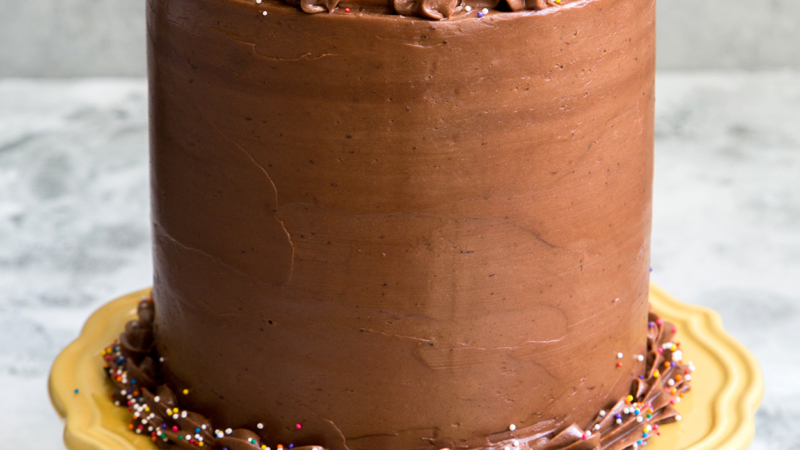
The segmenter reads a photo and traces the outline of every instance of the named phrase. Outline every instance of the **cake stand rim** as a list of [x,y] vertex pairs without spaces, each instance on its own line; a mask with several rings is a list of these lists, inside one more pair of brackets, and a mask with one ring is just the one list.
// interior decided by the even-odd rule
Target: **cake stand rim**
[[[48,393],[55,410],[64,421],[65,425],[63,436],[65,445],[69,450],[131,450],[156,449],[142,436],[126,431],[130,436],[122,435],[105,427],[101,418],[100,403],[92,396],[80,396],[80,386],[94,390],[101,389],[110,392],[110,386],[105,384],[105,376],[99,363],[100,350],[106,346],[121,332],[122,326],[109,332],[106,324],[120,322],[124,327],[124,322],[130,317],[134,317],[138,301],[153,288],[146,288],[119,297],[104,304],[90,315],[84,324],[78,337],[59,353],[52,366],[48,380]],[[97,358],[98,365],[87,367],[79,363],[88,358]],[[78,375],[90,375],[90,379],[78,379]],[[115,408],[108,399],[107,405],[122,411],[122,408]],[[111,339],[105,339],[109,333],[113,333]]]
[[[747,450],[755,434],[755,414],[759,407],[764,395],[764,378],[760,365],[755,357],[747,348],[724,329],[721,316],[711,308],[681,302],[654,283],[650,284],[650,300],[659,314],[671,321],[679,322],[683,333],[694,333],[699,337],[698,341],[707,347],[708,351],[716,358],[726,370],[727,376],[721,389],[723,393],[714,404],[715,426],[708,435],[685,450]],[[715,351],[709,346],[714,343],[721,344],[725,351]],[[731,411],[734,411],[735,418],[731,418]]]

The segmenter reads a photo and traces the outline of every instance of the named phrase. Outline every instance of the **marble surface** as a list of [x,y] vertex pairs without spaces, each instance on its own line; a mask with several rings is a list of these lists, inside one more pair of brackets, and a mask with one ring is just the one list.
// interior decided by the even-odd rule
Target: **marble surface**
[[[115,296],[150,285],[151,271],[148,213],[146,86],[143,79],[100,79],[52,80],[0,79],[0,414],[1,444],[3,448],[62,449],[62,425],[49,403],[45,380],[56,354],[76,336],[88,314]],[[747,346],[761,362],[767,383],[764,403],[757,416],[757,434],[751,450],[800,450],[800,352],[791,338],[800,325],[800,150],[800,73],[663,73],[658,78],[656,179],[653,240],[653,279],[682,301],[713,307],[722,315],[727,330]]]

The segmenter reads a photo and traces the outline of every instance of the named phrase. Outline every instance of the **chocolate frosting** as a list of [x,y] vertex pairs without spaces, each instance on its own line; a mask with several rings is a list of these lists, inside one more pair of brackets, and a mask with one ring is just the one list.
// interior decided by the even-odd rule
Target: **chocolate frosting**
[[[642,446],[658,433],[659,426],[681,419],[673,406],[689,388],[693,366],[682,364],[682,353],[674,339],[677,328],[651,313],[647,339],[646,370],[633,383],[628,396],[619,400],[609,410],[602,410],[586,429],[573,424],[557,431],[552,420],[488,436],[488,445],[480,450],[588,450],[592,449],[620,450]],[[139,320],[130,321],[118,340],[104,350],[101,354],[106,361],[105,370],[116,387],[111,395],[117,405],[126,405],[132,414],[129,428],[139,434],[149,435],[162,448],[196,449],[202,447],[212,450],[241,450],[266,449],[270,444],[282,449],[283,444],[276,444],[271,436],[260,436],[257,430],[239,429],[217,429],[202,415],[180,408],[179,401],[171,388],[163,384],[155,361],[160,359],[153,345],[153,304],[151,299],[145,299],[139,305]],[[290,442],[286,447],[301,450],[324,450],[321,446],[312,445],[296,447]],[[255,429],[264,428],[260,423]]]
[[500,7],[510,11],[531,10],[538,11],[561,5],[565,5],[579,0],[504,0],[501,5],[500,0],[393,0],[389,2],[382,0],[286,0],[287,4],[298,6],[305,12],[311,14],[325,12],[332,13],[338,9],[344,9],[347,13],[351,9],[359,11],[367,11],[375,13],[392,13],[438,20],[451,18],[455,14],[468,14],[470,9],[474,9],[476,16],[479,9],[495,9]]
[[490,438],[515,423],[518,430],[589,423],[600,408],[627,395],[631,381],[646,369],[633,355],[645,353],[646,337],[653,137],[654,5],[653,0],[594,0],[538,11],[454,15],[450,20],[432,21],[367,12],[310,15],[277,1],[199,0],[148,0],[148,24],[156,314],[153,332],[165,383],[191,392],[180,406],[233,428],[252,428],[260,421],[270,441],[322,446],[331,450],[491,448]]

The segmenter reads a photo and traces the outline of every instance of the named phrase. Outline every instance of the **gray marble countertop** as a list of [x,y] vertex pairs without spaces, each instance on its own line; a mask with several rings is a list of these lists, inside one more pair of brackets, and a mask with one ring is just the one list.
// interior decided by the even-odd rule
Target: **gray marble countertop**
[[[46,381],[52,360],[78,333],[87,316],[107,300],[151,284],[151,264],[148,197],[146,85],[143,79],[98,79],[52,80],[0,79],[0,425],[3,448],[64,449],[61,439],[63,427],[48,400]],[[791,337],[800,327],[800,128],[800,74],[770,72],[766,73],[660,73],[658,77],[655,198],[653,240],[653,280],[683,301],[712,307],[722,315],[727,330],[749,348],[760,361],[766,378],[766,396],[757,417],[757,432],[751,450],[800,450],[800,352]]]

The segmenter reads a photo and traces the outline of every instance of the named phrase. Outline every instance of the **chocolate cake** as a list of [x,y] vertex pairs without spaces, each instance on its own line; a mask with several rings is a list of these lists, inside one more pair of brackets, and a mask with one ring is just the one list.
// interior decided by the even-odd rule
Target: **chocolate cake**
[[165,446],[247,449],[283,446],[319,446],[331,450],[412,450],[448,448],[619,449],[643,445],[658,423],[676,417],[670,406],[688,386],[670,328],[648,312],[654,95],[654,0],[508,1],[408,0],[302,0],[296,5],[270,0],[148,0],[148,24],[155,279],[152,302],[106,355],[118,402],[127,402],[135,413],[131,427]]

